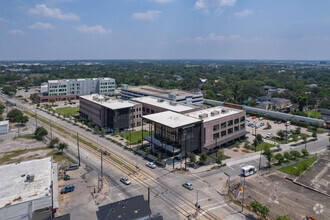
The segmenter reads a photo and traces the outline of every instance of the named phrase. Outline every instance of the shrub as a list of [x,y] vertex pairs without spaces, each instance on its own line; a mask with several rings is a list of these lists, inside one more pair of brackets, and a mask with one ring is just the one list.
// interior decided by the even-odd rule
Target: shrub
[[303,150],[301,151],[303,155],[303,157],[305,157],[309,156],[309,152],[305,149],[301,149]]
[[301,156],[300,152],[295,150],[291,151],[290,150],[290,154],[293,158],[294,159],[300,158]]
[[292,160],[292,157],[290,153],[286,152],[284,154],[284,158],[288,160]]
[[189,153],[189,156],[188,154],[190,161],[190,163],[194,164],[196,161],[196,155],[193,153]]
[[199,155],[201,157],[199,158],[200,162],[201,162],[205,163],[208,159],[208,155],[204,152]]
[[285,216],[278,216],[277,215],[276,220],[291,220],[291,218],[287,215],[283,215]]
[[275,158],[278,162],[279,165],[284,162],[284,156],[282,154],[278,153],[275,155]]

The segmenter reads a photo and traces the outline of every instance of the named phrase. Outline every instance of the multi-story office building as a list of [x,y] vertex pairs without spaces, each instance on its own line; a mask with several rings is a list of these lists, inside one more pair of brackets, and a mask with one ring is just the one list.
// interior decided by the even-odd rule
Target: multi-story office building
[[0,166],[0,173],[4,175],[0,180],[0,219],[4,220],[19,219],[30,219],[34,220],[45,219],[52,219],[52,213],[59,209],[58,188],[57,164],[53,162],[52,157],[48,157],[43,159],[38,159],[9,164]]
[[142,104],[127,100],[115,99],[109,99],[111,98],[106,96],[95,94],[91,94],[93,95],[80,96],[80,113],[81,117],[85,118],[93,123],[106,130],[111,131],[127,129],[133,127],[137,126],[141,126],[142,120]]
[[[145,140],[149,141],[151,145],[165,152],[167,151],[174,156],[178,154],[185,155],[185,154],[193,151],[198,152],[212,152],[245,137],[246,133],[245,124],[246,111],[219,106],[184,114],[184,115],[177,113],[168,111],[144,116],[142,117],[145,122],[150,123],[144,126],[150,130],[154,129],[154,135],[146,137],[141,137]],[[155,126],[148,126],[153,123]]]
[[42,83],[41,90],[44,93],[39,98],[40,102],[47,102],[51,99],[54,99],[56,101],[66,101],[70,99],[76,99],[80,96],[92,94],[96,94],[95,93],[103,95],[113,95],[115,90],[115,80],[111,78],[87,78],[85,79],[71,79],[53,80],[49,80],[47,85],[43,84]]
[[136,98],[134,97],[150,96],[173,101],[190,105],[202,105],[203,103],[203,95],[201,92],[195,93],[174,89],[168,90],[160,88],[144,85],[146,86],[130,86],[125,84],[121,86],[121,92],[122,98],[127,99]]

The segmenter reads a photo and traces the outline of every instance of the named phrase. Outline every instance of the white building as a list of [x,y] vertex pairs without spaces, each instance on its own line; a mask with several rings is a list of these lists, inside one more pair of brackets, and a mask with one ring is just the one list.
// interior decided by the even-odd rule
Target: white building
[[9,129],[9,121],[7,120],[3,121],[0,121],[0,134],[8,133]]
[[59,206],[58,197],[58,187],[57,164],[53,162],[52,157],[48,157],[43,159],[38,159],[8,164],[0,166],[0,220],[19,219],[26,220],[31,219],[35,220],[44,219],[48,219],[52,214],[52,210],[57,210]]
[[[109,78],[87,78],[85,79],[73,79],[51,80],[48,81],[48,86],[47,90],[48,92],[48,96],[56,96],[75,95],[79,96],[84,95],[94,94],[95,93],[103,95],[113,95],[115,91],[115,79]],[[41,90],[45,91],[45,87],[43,84]]]
[[194,93],[176,89],[167,90],[165,89],[154,87],[146,85],[142,86],[130,86],[125,84],[121,86],[121,92],[122,98],[127,99],[146,96],[151,96],[155,97],[169,100],[190,105],[202,105],[203,103],[203,94],[200,92]]

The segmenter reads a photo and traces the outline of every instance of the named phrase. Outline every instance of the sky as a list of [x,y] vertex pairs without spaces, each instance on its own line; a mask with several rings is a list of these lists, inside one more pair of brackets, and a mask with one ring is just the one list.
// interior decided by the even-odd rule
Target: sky
[[92,0],[0,0],[0,60],[47,60],[102,59],[238,59],[287,60],[330,60],[330,0],[324,0]]

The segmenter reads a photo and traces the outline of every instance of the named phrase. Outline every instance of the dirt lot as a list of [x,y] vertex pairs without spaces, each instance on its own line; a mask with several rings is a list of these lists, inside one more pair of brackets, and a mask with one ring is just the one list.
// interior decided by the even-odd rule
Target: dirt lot
[[294,183],[285,177],[293,177],[279,171],[277,171],[270,174],[262,176],[257,175],[246,178],[245,197],[245,202],[250,203],[251,201],[256,200],[267,206],[270,210],[270,217],[275,218],[279,215],[288,215],[293,219],[306,219],[306,216],[312,216],[318,219],[327,219],[330,215],[330,201],[329,197]]

